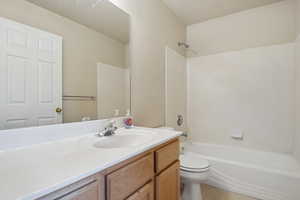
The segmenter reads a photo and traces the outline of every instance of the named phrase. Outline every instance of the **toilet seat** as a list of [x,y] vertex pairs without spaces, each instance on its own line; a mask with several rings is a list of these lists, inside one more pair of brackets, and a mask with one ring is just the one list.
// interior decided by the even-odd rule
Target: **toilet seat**
[[201,169],[194,169],[186,168],[181,166],[180,169],[183,171],[194,173],[200,173],[205,172],[209,170],[209,167]]
[[180,158],[181,164],[180,169],[187,172],[196,173],[205,172],[209,170],[209,163],[207,160],[203,159],[198,156],[187,154],[185,155],[181,155]]

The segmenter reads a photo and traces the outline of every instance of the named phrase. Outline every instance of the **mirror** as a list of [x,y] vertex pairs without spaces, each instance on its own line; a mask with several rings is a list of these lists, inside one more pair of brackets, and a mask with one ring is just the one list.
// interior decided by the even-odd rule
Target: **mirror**
[[21,0],[19,1],[7,1],[0,7],[6,12],[1,12],[0,23],[0,130],[18,128],[84,121],[123,116],[130,111],[130,61],[129,57],[130,39],[130,16],[107,0]]

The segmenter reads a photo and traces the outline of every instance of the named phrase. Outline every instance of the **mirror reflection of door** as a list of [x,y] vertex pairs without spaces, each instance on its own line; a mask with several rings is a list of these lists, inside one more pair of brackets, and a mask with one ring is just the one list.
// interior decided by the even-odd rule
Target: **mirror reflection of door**
[[62,122],[62,116],[58,109],[62,109],[62,94],[61,96],[62,84],[61,80],[62,72],[62,37],[33,28],[25,25],[1,18],[0,21],[0,53],[1,89],[0,102],[0,119],[1,125],[0,129],[8,129],[32,126],[55,124]]
[[130,108],[130,96],[127,94],[130,94],[130,79],[129,72],[128,68],[123,68],[115,66],[99,63],[97,71],[97,100],[98,114],[98,118],[110,118],[116,116],[125,116]]

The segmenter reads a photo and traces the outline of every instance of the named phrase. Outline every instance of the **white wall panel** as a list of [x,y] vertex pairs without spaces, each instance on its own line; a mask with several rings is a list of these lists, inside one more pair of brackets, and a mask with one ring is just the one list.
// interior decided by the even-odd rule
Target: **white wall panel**
[[[292,42],[288,44],[271,46],[224,53],[200,57],[189,59],[188,64],[189,75],[188,84],[188,100],[189,128],[191,132],[192,140],[202,142],[213,143],[245,147],[268,151],[281,152],[292,152],[292,147],[295,123],[295,46]],[[241,130],[244,134],[244,141],[238,141],[231,139],[230,135],[237,130]]]

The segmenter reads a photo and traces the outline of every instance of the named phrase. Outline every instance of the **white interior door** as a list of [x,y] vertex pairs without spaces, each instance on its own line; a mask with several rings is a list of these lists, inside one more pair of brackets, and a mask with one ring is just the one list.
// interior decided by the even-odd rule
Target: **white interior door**
[[127,110],[130,109],[130,96],[127,94],[130,94],[130,82],[129,69],[125,68],[122,68],[110,65],[99,63],[97,67],[97,100],[98,118],[100,119],[104,118],[108,118],[120,116],[125,116]]
[[0,111],[0,129],[6,129],[53,124],[62,122],[62,113],[57,113],[55,108],[62,108],[62,38],[58,36],[18,23],[6,19],[0,18]]
[[[166,126],[175,128],[177,130],[186,131],[187,123],[186,115],[187,105],[187,67],[186,58],[175,51],[167,47],[165,54],[166,59],[165,68],[165,95],[166,93],[165,100],[165,120]],[[182,115],[184,120],[182,126],[177,125],[177,115]]]

